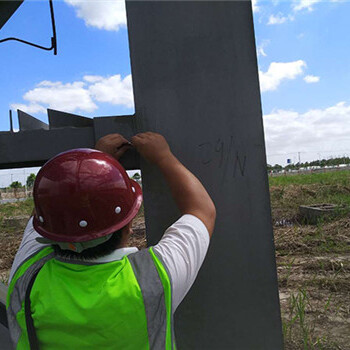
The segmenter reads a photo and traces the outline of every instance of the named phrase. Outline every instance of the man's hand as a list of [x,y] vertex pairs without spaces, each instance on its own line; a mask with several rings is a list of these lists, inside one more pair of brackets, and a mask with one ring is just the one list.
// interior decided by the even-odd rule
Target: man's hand
[[126,151],[132,147],[131,143],[122,136],[122,135],[116,133],[114,134],[110,134],[103,137],[99,139],[94,148],[105,153],[109,154],[118,160],[125,152]]
[[201,183],[172,153],[167,142],[163,136],[159,134],[151,132],[147,132],[136,135],[132,139],[132,144],[143,157],[150,162],[156,165],[162,173],[171,191],[174,200],[182,215],[187,214],[191,214],[202,220],[208,230],[210,237],[214,229],[216,214],[216,209],[209,195]]
[[163,136],[159,134],[151,132],[147,132],[138,134],[132,138],[132,143],[141,156],[151,163],[158,165],[164,160],[173,156],[170,150],[169,146],[167,142]]

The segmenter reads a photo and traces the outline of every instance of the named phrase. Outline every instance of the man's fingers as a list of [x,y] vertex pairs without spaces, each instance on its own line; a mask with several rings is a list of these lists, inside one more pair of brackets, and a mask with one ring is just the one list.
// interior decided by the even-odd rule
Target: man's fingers
[[111,141],[116,143],[117,144],[122,144],[130,142],[122,136],[118,134],[114,134],[114,136],[113,134],[110,140],[111,140]]
[[142,139],[147,137],[148,136],[144,133],[140,133],[136,135],[135,136],[135,137],[140,138]]
[[125,144],[123,145],[114,152],[114,156],[118,159],[128,150],[132,148],[132,146],[127,144]]
[[124,141],[124,142],[120,144],[117,148],[117,150],[124,148],[129,147],[129,148],[133,146],[132,145],[129,141],[125,140]]

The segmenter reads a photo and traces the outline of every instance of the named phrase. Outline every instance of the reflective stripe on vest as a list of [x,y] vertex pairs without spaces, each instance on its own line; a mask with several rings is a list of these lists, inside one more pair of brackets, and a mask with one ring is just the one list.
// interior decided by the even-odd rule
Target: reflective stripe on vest
[[8,315],[11,337],[16,349],[29,349],[28,339],[25,322],[24,305],[25,292],[32,276],[37,270],[41,269],[34,283],[31,295],[31,310],[41,349],[142,349],[174,349],[173,328],[171,281],[164,265],[152,248],[134,253],[120,260],[106,263],[92,263],[55,257],[52,248],[45,248],[19,267],[10,284],[8,298]]

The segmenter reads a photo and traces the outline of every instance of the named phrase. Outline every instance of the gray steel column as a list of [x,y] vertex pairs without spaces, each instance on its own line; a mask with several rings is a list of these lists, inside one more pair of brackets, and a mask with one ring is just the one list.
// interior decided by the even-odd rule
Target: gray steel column
[[[214,200],[218,212],[216,227],[207,258],[192,289],[176,313],[176,334],[179,349],[228,349],[271,350],[283,348],[276,270],[267,178],[263,129],[251,5],[250,1],[197,1],[193,2],[179,1],[146,1],[142,2],[130,1],[127,5],[128,27],[136,109],[139,131],[151,130],[162,133],[167,138],[175,155],[202,181]],[[166,229],[179,215],[160,174],[151,165],[143,163],[142,168],[148,240],[150,244],[156,243]]]

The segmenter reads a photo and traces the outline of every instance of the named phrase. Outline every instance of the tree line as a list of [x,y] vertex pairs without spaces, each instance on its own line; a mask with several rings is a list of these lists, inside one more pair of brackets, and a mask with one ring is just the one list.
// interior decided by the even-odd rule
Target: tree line
[[[32,188],[34,184],[36,176],[34,173],[32,173],[27,177],[26,182],[26,187],[28,188]],[[25,188],[25,186],[19,181],[14,181],[7,187],[5,188],[18,189]]]
[[[34,184],[36,177],[37,176],[33,173],[32,173],[27,177],[26,182],[26,187],[28,188],[32,188]],[[24,188],[25,186],[19,181],[14,181],[6,188],[17,189]],[[139,173],[135,173],[132,178],[133,179],[137,181],[139,181],[141,180],[141,176]]]
[[298,170],[302,168],[319,167],[324,168],[322,167],[330,166],[332,167],[337,166],[341,164],[345,164],[349,165],[350,163],[350,158],[348,157],[338,157],[336,158],[317,160],[309,162],[290,164],[284,167],[278,164],[273,165],[267,164],[267,168],[268,172],[277,172],[285,170],[285,171],[294,170]]

